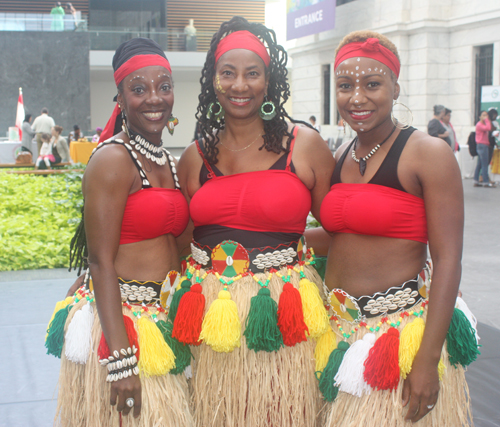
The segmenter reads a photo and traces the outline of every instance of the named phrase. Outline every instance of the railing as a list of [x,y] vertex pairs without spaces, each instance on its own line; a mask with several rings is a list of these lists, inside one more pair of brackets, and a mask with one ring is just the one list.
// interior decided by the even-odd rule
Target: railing
[[105,28],[88,27],[87,17],[83,16],[76,21],[72,15],[64,15],[62,20],[54,20],[52,15],[46,14],[0,13],[0,31],[40,31],[44,32],[57,31],[82,31],[90,33],[90,50],[114,50],[123,42],[132,38],[141,37],[153,39],[166,51],[197,51],[206,52],[209,48],[213,33],[206,31],[199,31],[194,36],[185,34],[183,29],[175,29],[169,30],[152,28],[148,30],[143,30],[135,28],[123,28],[116,30]]
[[49,14],[25,13],[0,13],[0,31],[86,31],[87,27],[87,17],[78,11],[75,16],[69,14],[56,16]]

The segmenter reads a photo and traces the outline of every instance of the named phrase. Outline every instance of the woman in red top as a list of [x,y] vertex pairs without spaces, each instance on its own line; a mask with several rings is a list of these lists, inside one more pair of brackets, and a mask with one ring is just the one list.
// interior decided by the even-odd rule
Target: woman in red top
[[197,115],[204,139],[191,144],[182,155],[179,165],[181,184],[187,193],[194,227],[188,276],[194,285],[180,300],[174,322],[174,335],[184,342],[194,345],[193,396],[197,426],[315,426],[321,403],[315,379],[314,353],[316,341],[328,328],[328,319],[320,294],[321,280],[310,265],[314,258],[307,248],[302,236],[310,209],[318,217],[321,200],[329,189],[328,179],[333,170],[333,157],[317,132],[306,125],[298,126],[288,116],[283,107],[290,93],[286,77],[286,51],[276,43],[274,32],[261,25],[236,17],[222,25],[213,38],[202,74],[202,91]]
[[[320,377],[320,386],[325,398],[333,403],[327,411],[327,427],[371,425],[393,427],[406,425],[407,420],[427,426],[468,426],[469,409],[463,365],[472,361],[453,358],[450,341],[443,349],[454,310],[460,280],[463,233],[463,192],[459,168],[452,152],[444,141],[409,127],[403,127],[392,116],[393,104],[401,94],[398,80],[400,65],[396,47],[385,36],[365,30],[347,35],[337,49],[335,64],[336,98],[340,115],[357,133],[355,140],[341,147],[336,154],[337,163],[331,182],[332,186],[321,207],[321,223],[330,234],[325,282],[331,291],[328,299],[331,309],[333,329],[337,336],[337,345]],[[432,287],[429,300],[430,269],[426,264],[428,243],[433,264]],[[471,347],[472,359],[477,355],[477,340]]]
[[[132,39],[120,45],[113,58],[114,76],[118,91],[116,108],[101,136],[103,141],[93,153],[83,177],[84,219],[72,243],[79,255],[89,256],[82,261],[89,266],[85,283],[55,316],[49,329],[47,344],[50,353],[62,357],[62,363],[58,397],[58,414],[62,425],[115,426],[193,426],[187,384],[183,371],[189,363],[189,350],[184,350],[184,359],[176,350],[184,348],[171,337],[165,311],[168,292],[180,269],[176,240],[188,224],[188,205],[180,190],[174,158],[162,146],[161,133],[171,122],[174,99],[171,67],[159,45],[150,39]],[[67,315],[62,353],[53,350],[61,315]]]

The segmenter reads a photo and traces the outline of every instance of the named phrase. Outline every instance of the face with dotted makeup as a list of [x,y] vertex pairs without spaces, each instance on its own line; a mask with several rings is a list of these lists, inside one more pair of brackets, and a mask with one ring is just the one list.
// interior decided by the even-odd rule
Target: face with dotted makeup
[[354,57],[346,60],[339,65],[335,71],[336,95],[337,107],[341,115],[355,132],[367,132],[375,128],[386,120],[390,118],[393,102],[399,95],[399,86],[393,73],[387,66],[374,59],[362,57]]
[[134,132],[139,133],[149,141],[153,141],[161,137],[161,133],[167,123],[172,111],[174,100],[172,77],[167,69],[161,66],[149,66],[137,70],[125,77],[120,85],[121,89],[118,94],[117,100],[125,111],[128,125]]

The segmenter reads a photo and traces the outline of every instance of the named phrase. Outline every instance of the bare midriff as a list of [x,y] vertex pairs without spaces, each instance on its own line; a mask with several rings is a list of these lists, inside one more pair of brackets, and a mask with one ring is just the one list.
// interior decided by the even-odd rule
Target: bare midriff
[[325,284],[329,289],[341,288],[354,297],[358,297],[384,291],[414,278],[424,267],[427,256],[427,245],[416,241],[375,236],[371,236],[343,233],[333,235],[329,248],[328,261],[325,278]]
[[180,267],[180,261],[175,237],[171,234],[166,234],[156,238],[128,244],[120,245],[118,251],[115,261],[115,268],[118,276],[127,280],[150,281],[163,281],[169,271],[174,270],[179,271]]

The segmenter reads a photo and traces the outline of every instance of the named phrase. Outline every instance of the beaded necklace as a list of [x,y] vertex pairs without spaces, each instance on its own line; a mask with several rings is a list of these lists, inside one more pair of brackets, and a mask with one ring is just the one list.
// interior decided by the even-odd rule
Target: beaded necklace
[[369,159],[373,155],[377,152],[380,147],[391,137],[394,132],[396,128],[396,126],[395,125],[387,137],[380,143],[375,146],[369,153],[369,154],[364,157],[360,159],[357,158],[355,152],[358,139],[357,138],[351,153],[353,160],[359,164],[359,170],[361,175],[364,176],[364,175],[366,168],[366,164]]

